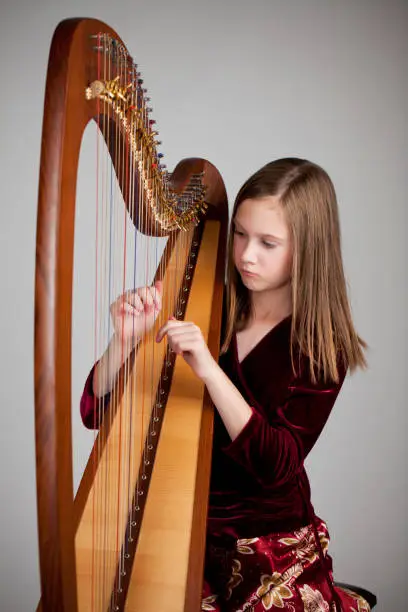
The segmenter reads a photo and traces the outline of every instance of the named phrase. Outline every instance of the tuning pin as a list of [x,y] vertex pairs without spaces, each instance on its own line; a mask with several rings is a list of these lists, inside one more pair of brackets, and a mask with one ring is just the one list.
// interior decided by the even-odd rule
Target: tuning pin
[[164,154],[162,153],[158,153],[157,155],[157,159],[158,158],[160,159],[164,157]]

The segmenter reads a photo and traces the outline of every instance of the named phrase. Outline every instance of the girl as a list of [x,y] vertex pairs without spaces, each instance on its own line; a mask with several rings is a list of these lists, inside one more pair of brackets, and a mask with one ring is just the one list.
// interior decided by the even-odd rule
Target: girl
[[[208,522],[204,588],[202,610],[222,612],[259,612],[272,609],[299,611],[369,611],[369,605],[358,595],[333,586],[331,559],[327,552],[329,537],[326,524],[314,514],[304,461],[316,442],[329,416],[347,372],[366,365],[363,351],[366,347],[353,326],[342,264],[338,211],[335,192],[331,180],[322,168],[303,159],[287,158],[267,164],[247,180],[239,192],[234,206],[229,244],[225,320],[221,356],[218,364],[212,357],[197,326],[192,322],[170,320],[158,331],[157,342],[166,337],[172,349],[184,359],[206,386],[216,408]],[[115,349],[123,330],[130,336],[134,326],[138,337],[152,327],[161,307],[161,284],[121,296],[111,309],[116,332],[108,349],[88,379],[81,402],[81,413],[85,424],[91,427],[94,421],[94,394],[101,396],[109,392],[126,355]]]

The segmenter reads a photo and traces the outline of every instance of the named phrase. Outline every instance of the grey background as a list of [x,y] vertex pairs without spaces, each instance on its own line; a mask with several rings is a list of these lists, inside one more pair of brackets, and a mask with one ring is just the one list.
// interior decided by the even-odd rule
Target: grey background
[[[109,2],[86,0],[80,2],[8,0],[0,8],[1,144],[1,305],[1,474],[0,609],[9,612],[35,609],[39,594],[36,523],[33,395],[33,310],[36,206],[43,97],[49,45],[54,26],[65,16],[95,16],[116,29],[139,64],[150,92],[169,168],[185,156],[201,156],[210,159],[222,172],[231,201],[247,176],[270,159],[288,155],[304,156],[323,165],[332,177],[338,192],[343,235],[343,253],[357,329],[370,345],[368,372],[357,374],[346,381],[333,414],[308,463],[316,511],[329,522],[336,579],[360,584],[378,593],[378,612],[404,612],[406,605],[407,486],[406,417],[405,387],[407,374],[406,214],[408,125],[407,107],[408,7],[405,1],[346,0],[334,2],[319,0],[260,1],[223,0],[127,1]],[[75,321],[74,349],[82,356],[75,373],[75,398],[92,361],[92,347],[89,343],[89,312],[81,313]],[[75,438],[79,464],[86,455],[89,436],[75,419]],[[85,263],[90,259],[89,240],[86,232],[75,247],[77,260]],[[87,217],[86,177],[83,183],[84,203],[77,208]],[[79,299],[86,303],[86,290],[78,290]]]

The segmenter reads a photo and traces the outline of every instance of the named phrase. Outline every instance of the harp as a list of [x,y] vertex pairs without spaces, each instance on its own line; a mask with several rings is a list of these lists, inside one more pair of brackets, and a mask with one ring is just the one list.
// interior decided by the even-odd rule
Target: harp
[[[161,165],[146,95],[137,69],[120,37],[104,23],[89,19],[68,19],[58,25],[51,44],[45,95],[38,205],[35,298],[35,394],[37,494],[41,595],[39,610],[46,612],[106,612],[110,610],[177,612],[191,612],[200,608],[212,431],[212,408],[203,386],[186,365],[148,335],[126,361],[104,415],[78,491],[73,495],[71,420],[71,320],[76,181],[81,141],[86,125],[93,120],[105,142],[123,198],[124,216],[149,240],[168,237],[154,277],[163,280],[164,316],[186,317],[199,324],[215,358],[218,352],[228,216],[225,187],[216,167],[202,159],[182,160],[171,175]],[[149,384],[143,385],[148,372]]]

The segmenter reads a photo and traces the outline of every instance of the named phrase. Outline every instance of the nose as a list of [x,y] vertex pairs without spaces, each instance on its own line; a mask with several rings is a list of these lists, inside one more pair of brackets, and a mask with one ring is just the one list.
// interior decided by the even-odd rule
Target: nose
[[241,260],[242,264],[255,264],[256,262],[256,256],[255,247],[252,241],[248,240],[245,246],[242,251],[241,256]]

